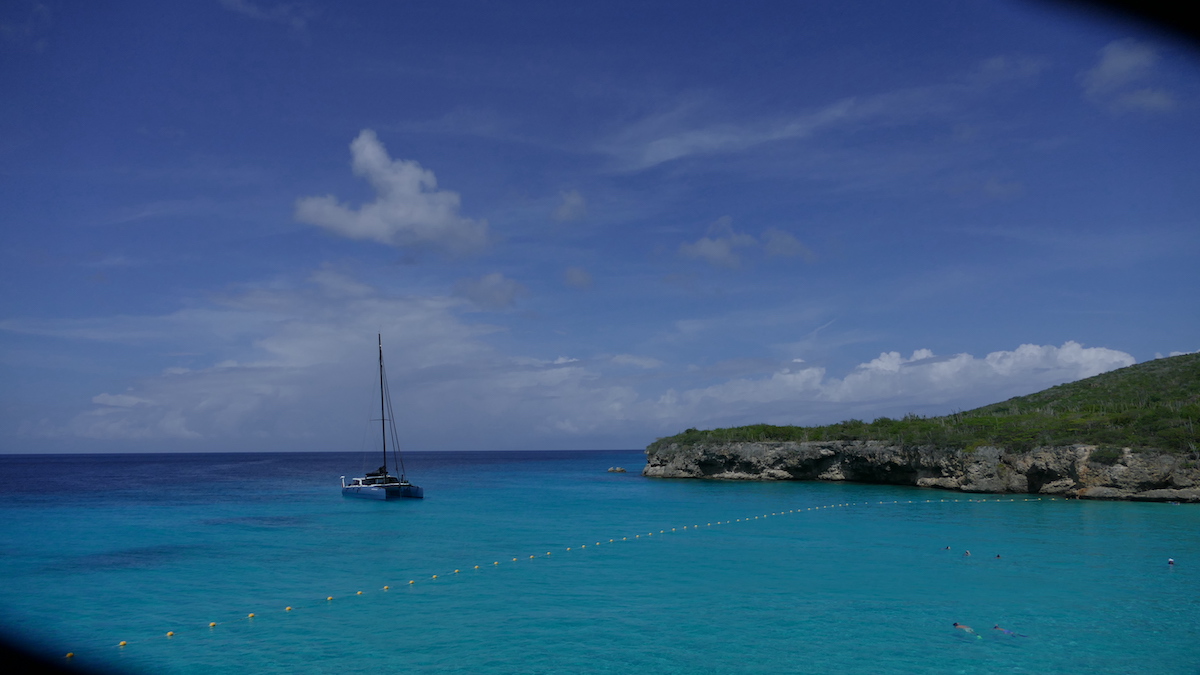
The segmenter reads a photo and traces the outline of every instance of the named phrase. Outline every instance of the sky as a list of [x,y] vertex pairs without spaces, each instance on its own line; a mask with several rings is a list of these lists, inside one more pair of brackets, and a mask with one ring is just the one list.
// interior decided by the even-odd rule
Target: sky
[[377,416],[377,333],[382,339],[402,448],[415,451],[638,448],[680,430],[759,423],[808,425],[960,411],[1156,358],[1200,350],[1200,50],[1180,36],[1127,18],[1030,0],[654,2],[209,0],[101,3],[12,0],[0,8],[0,453],[360,450]]

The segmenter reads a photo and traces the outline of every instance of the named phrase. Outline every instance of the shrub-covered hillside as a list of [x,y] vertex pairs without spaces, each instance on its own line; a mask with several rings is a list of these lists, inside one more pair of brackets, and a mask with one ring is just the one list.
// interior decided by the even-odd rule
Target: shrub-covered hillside
[[969,450],[986,445],[1022,452],[1038,446],[1089,444],[1103,446],[1093,457],[1103,462],[1106,451],[1114,461],[1119,455],[1116,448],[1127,447],[1137,450],[1155,449],[1177,452],[1195,452],[1200,443],[1200,354],[1189,354],[1147,362],[968,411],[930,418],[909,415],[901,419],[879,418],[871,422],[851,420],[825,426],[810,427],[759,425],[713,430],[691,430],[653,442],[651,449],[675,443],[690,445],[703,442],[770,441],[879,440],[905,445],[932,445]]

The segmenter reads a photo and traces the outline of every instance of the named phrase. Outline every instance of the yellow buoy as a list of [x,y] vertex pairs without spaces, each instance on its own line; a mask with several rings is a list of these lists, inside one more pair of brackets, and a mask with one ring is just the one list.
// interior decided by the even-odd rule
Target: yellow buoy
[[480,569],[480,566],[475,564],[474,569]]
[[118,646],[121,647],[125,647],[127,644],[127,642],[125,641],[120,641]]
[[293,608],[291,606],[287,606],[286,608],[285,606],[285,611],[289,611],[288,612],[292,611]]
[[173,637],[174,633],[173,631],[168,631],[166,634],[167,637]]
[[68,652],[65,656],[65,658],[73,658],[74,655],[73,652]]
[[495,565],[498,565],[499,564],[497,560],[496,562],[492,563]]
[[382,589],[386,591],[389,590],[389,586],[385,585]]
[[435,574],[436,575],[432,575],[432,579],[435,579],[439,576]]
[[586,548],[586,545],[581,545],[581,548]]
[[546,554],[548,556],[552,555],[550,554],[552,553],[548,551]]
[[416,582],[413,580],[411,580],[408,582],[410,586]]
[[211,628],[216,626],[218,624],[215,622],[210,622],[209,627]]
[[362,591],[358,591],[357,594],[358,595],[362,595],[363,593]]
[[515,556],[512,560],[513,562],[514,560],[514,562],[518,560]]
[[249,613],[247,617],[251,619],[255,617],[255,614],[253,613]]
[[327,601],[331,601],[333,600],[333,596],[328,596],[327,599]]

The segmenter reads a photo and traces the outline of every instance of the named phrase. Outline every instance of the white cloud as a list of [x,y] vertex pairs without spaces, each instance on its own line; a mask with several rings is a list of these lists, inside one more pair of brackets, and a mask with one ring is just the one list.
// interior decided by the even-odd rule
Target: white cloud
[[[976,68],[950,81],[845,98],[815,106],[803,112],[749,120],[720,102],[694,96],[677,104],[673,108],[646,116],[599,144],[596,149],[612,158],[618,171],[640,171],[666,163],[696,157],[741,153],[777,144],[801,141],[853,126],[872,125],[887,127],[929,119],[954,117],[972,97],[984,95],[999,85],[1032,81],[1047,66],[1043,60],[1015,55],[989,58]],[[830,168],[827,161],[821,161],[820,170],[827,176]]]
[[593,282],[592,276],[585,269],[578,267],[570,267],[565,270],[564,275],[564,280],[566,284],[574,287],[583,289],[590,288]]
[[457,253],[471,252],[482,248],[487,243],[487,225],[485,221],[477,221],[459,216],[460,198],[457,193],[438,189],[435,175],[415,161],[392,160],[374,132],[368,129],[362,131],[351,144],[353,174],[367,179],[377,193],[376,200],[357,209],[339,204],[333,195],[300,198],[296,203],[295,217],[298,221],[320,226],[351,239],[372,241],[397,246],[429,245]]
[[1133,364],[1135,360],[1129,354],[1105,348],[1086,348],[1071,340],[1060,347],[1023,344],[1015,350],[992,352],[981,359],[965,353],[939,358],[929,349],[916,350],[907,359],[897,352],[887,352],[857,367],[843,378],[827,378],[823,367],[784,368],[764,379],[737,378],[704,388],[669,393],[672,407],[678,411],[691,410],[693,416],[743,424],[759,419],[779,424],[827,423],[854,416],[902,415],[910,411],[943,414],[953,409],[972,408]]
[[685,257],[703,260],[713,266],[733,269],[740,266],[741,260],[734,248],[752,246],[758,243],[753,236],[735,232],[731,226],[732,219],[728,216],[722,216],[709,227],[708,235],[692,243],[683,242],[678,251]]
[[946,400],[955,393],[990,388],[1015,378],[1026,379],[1050,385],[1080,379],[1133,364],[1135,360],[1126,353],[1103,348],[1085,348],[1072,340],[1060,347],[1023,344],[1015,350],[993,352],[980,359],[965,353],[937,359],[930,350],[918,350],[906,360],[896,352],[882,353],[878,358],[860,366],[840,382],[826,390],[832,401],[848,400],[859,401],[889,398],[904,395],[924,395],[929,401]]
[[587,210],[586,202],[582,194],[577,190],[569,190],[561,193],[562,202],[554,212],[553,217],[557,222],[566,222],[578,220],[586,216]]
[[478,307],[484,309],[502,309],[512,306],[519,295],[524,295],[528,293],[528,289],[517,281],[505,277],[500,273],[491,273],[480,278],[460,280],[455,286],[455,294],[470,300]]
[[1081,81],[1087,93],[1091,95],[1105,94],[1148,76],[1159,58],[1155,51],[1148,46],[1132,39],[1124,39],[1111,42],[1100,50],[1100,59],[1096,66],[1081,75]]
[[[390,373],[397,374],[394,395],[418,406],[427,405],[423,397],[430,372],[438,372],[437,386],[471,381],[473,371],[488,373],[487,362],[521,372],[521,367],[494,357],[479,338],[496,329],[489,326],[464,324],[452,314],[462,303],[452,298],[396,296],[373,291],[366,295],[347,278],[336,285],[351,287],[352,293],[329,293],[327,270],[314,274],[313,284],[300,288],[251,289],[221,300],[221,307],[192,314],[185,323],[175,313],[158,317],[111,317],[105,330],[82,331],[41,328],[67,338],[126,342],[143,331],[121,324],[156,325],[155,339],[171,341],[183,339],[204,341],[213,366],[169,367],[158,376],[142,378],[125,394],[102,393],[91,398],[96,407],[79,413],[63,425],[29,421],[25,431],[39,436],[121,440],[190,439],[245,449],[260,447],[282,449],[315,437],[340,449],[359,438],[346,423],[365,417],[365,401],[370,399],[376,332],[382,332]],[[227,330],[236,325],[252,326],[249,343]],[[451,385],[453,398],[462,401],[475,395]],[[131,344],[138,345],[145,339],[136,336]]]
[[733,250],[736,245],[746,245],[729,238],[713,238],[703,237],[692,244],[685,242],[680,245],[680,254],[689,258],[704,260],[713,266],[731,268],[740,267],[741,257]]
[[1094,101],[1107,103],[1113,110],[1138,110],[1150,112],[1161,112],[1173,109],[1176,103],[1172,94],[1164,89],[1138,85],[1155,76],[1155,67],[1159,59],[1157,52],[1150,46],[1133,39],[1122,39],[1110,43],[1100,50],[1100,59],[1096,66],[1080,75],[1080,82],[1086,95]]
[[147,399],[123,394],[114,395],[103,393],[92,398],[92,402],[101,405],[108,406],[123,407],[127,408],[142,405],[151,405],[153,402]]
[[798,257],[807,262],[812,262],[816,259],[814,253],[794,236],[787,232],[776,228],[769,228],[762,234],[762,241],[751,235],[735,231],[731,225],[732,219],[728,216],[722,216],[710,226],[705,236],[694,242],[685,242],[680,245],[679,252],[684,257],[702,260],[715,267],[735,269],[740,267],[742,259],[737,249],[757,249],[761,242],[761,251],[766,255],[772,257]]
[[763,235],[763,244],[765,253],[769,256],[786,257],[799,257],[808,262],[815,261],[815,256],[811,250],[792,235],[779,229],[772,228],[765,231]]
[[626,169],[639,170],[694,155],[737,152],[768,143],[808,137],[819,129],[833,125],[856,115],[858,110],[855,99],[845,99],[803,115],[748,124],[710,124],[688,129],[679,129],[688,125],[686,119],[707,106],[689,102],[674,110],[642,120],[603,145],[600,150],[617,158]]

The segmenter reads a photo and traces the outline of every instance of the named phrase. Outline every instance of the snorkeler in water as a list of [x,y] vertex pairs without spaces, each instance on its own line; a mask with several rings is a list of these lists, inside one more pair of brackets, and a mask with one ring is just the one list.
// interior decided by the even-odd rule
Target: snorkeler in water
[[982,638],[969,626],[955,622],[952,624],[955,628],[959,629],[980,639]]
[[1026,635],[1017,633],[1011,630],[1001,628],[997,623],[993,628],[993,630],[1001,631],[1004,634],[1017,637],[1029,637]]

